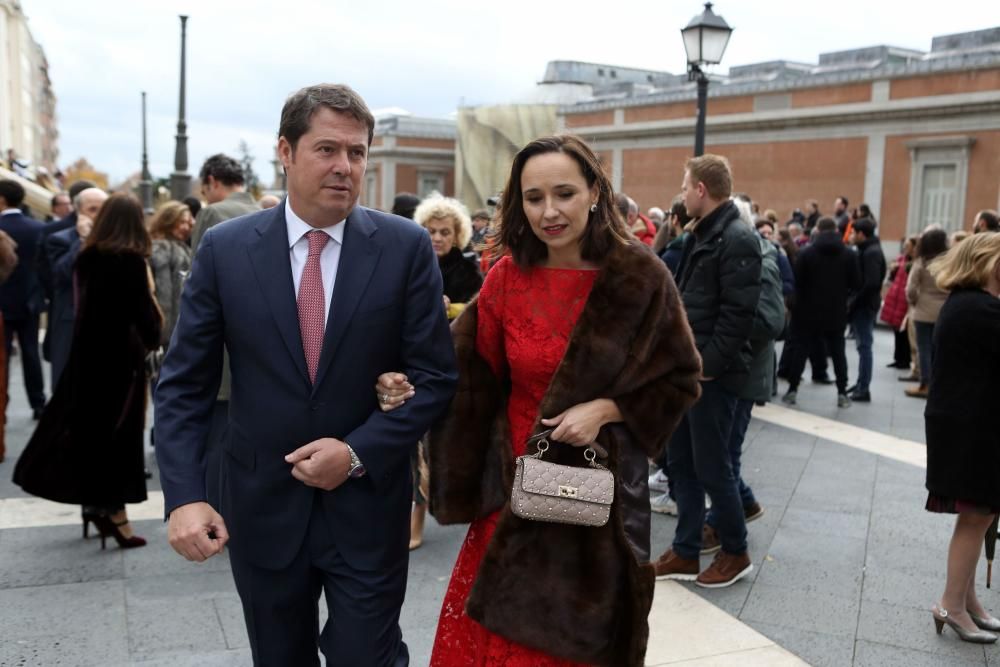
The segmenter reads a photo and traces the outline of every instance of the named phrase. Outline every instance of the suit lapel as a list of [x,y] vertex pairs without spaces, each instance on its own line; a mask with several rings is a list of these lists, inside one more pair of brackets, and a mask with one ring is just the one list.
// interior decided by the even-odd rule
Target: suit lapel
[[335,284],[314,389],[320,386],[357,307],[371,279],[381,251],[380,247],[373,237],[377,228],[363,208],[356,207],[346,220],[343,241]]
[[274,214],[263,218],[255,228],[260,237],[247,247],[261,292],[276,322],[280,334],[302,378],[308,383],[309,377],[307,372],[298,319],[298,313],[291,270],[287,230],[283,204],[273,208]]

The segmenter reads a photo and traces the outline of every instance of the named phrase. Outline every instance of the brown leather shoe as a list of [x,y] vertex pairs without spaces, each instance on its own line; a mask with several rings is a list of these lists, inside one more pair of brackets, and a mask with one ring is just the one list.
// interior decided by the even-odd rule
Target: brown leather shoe
[[764,513],[764,508],[756,501],[751,505],[744,508],[745,522],[748,523],[760,518]]
[[703,525],[702,534],[702,545],[700,553],[706,555],[714,553],[720,550],[721,544],[716,531],[707,523]]
[[720,550],[716,555],[711,565],[698,575],[695,581],[697,585],[707,588],[720,588],[727,587],[749,574],[754,569],[747,552],[740,555],[732,555]]
[[922,384],[916,388],[906,389],[904,392],[907,396],[917,398],[928,398],[928,387]]
[[698,575],[700,564],[698,559],[684,559],[675,554],[672,549],[668,549],[654,564],[655,575],[657,580],[662,580],[667,579],[674,580],[691,581],[695,580]]

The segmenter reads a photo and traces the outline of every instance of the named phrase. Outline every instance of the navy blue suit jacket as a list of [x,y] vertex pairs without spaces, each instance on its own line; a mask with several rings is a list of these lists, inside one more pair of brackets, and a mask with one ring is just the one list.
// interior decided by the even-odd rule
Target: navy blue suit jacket
[[19,213],[11,213],[0,217],[0,228],[12,237],[17,244],[18,264],[11,276],[0,288],[0,310],[7,321],[24,320],[39,313],[43,306],[43,296],[34,263],[45,224]]
[[[221,507],[234,551],[259,566],[280,569],[293,559],[303,542],[316,493],[320,495],[337,548],[351,565],[362,570],[381,569],[407,557],[411,495],[410,455],[412,447],[451,400],[457,380],[453,348],[443,306],[441,273],[427,233],[409,220],[358,207],[348,217],[315,386],[309,382],[300,334],[283,204],[212,227],[203,238],[184,289],[178,318],[156,391],[156,448],[167,512],[182,504],[206,500],[203,459],[223,361],[223,345],[229,350],[232,381],[228,431],[223,444]],[[320,437],[335,437],[350,443],[368,472],[327,493],[294,480],[284,455]],[[374,386],[380,373],[396,370],[406,372],[417,394],[400,409],[384,414],[378,409]]]

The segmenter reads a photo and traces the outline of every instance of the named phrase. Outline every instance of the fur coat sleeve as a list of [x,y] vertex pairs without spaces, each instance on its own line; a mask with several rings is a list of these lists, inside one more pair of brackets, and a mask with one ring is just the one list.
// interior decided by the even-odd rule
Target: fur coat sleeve
[[[652,599],[653,577],[651,565],[639,563],[625,535],[626,513],[643,510],[627,504],[619,482],[610,522],[601,529],[520,520],[508,509],[514,466],[506,412],[509,379],[497,376],[476,350],[478,305],[474,301],[452,326],[459,367],[459,387],[447,416],[432,429],[429,443],[430,511],[441,523],[469,522],[501,509],[500,519],[467,602],[467,614],[495,633],[563,658],[594,664],[642,665],[648,633],[647,618]],[[624,424],[605,426],[596,440],[608,451],[607,467],[616,473],[627,458],[655,455],[664,445],[685,411],[699,396],[700,359],[675,286],[662,262],[643,245],[633,243],[614,249],[605,260],[536,417],[550,416],[596,398],[611,398],[618,405]],[[579,449],[562,446],[551,449],[546,459],[569,465],[581,465]],[[648,500],[641,518],[648,534]]]

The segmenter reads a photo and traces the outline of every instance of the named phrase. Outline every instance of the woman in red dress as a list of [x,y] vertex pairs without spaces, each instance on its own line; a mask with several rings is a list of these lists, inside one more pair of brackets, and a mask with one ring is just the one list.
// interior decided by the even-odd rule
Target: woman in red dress
[[[677,293],[662,263],[645,246],[632,239],[615,210],[612,188],[592,150],[576,137],[558,135],[530,142],[515,158],[503,199],[496,247],[503,256],[489,272],[478,297],[452,326],[461,378],[449,415],[430,433],[431,513],[442,523],[471,522],[443,603],[431,661],[432,667],[486,666],[529,667],[582,664],[642,665],[648,631],[646,620],[653,593],[649,553],[648,458],[663,446],[684,410],[697,398],[700,363]],[[535,450],[526,443],[532,435],[550,427],[555,444],[545,458],[569,465],[583,465],[582,447],[598,442],[609,454],[606,464],[617,479],[611,521],[601,528],[528,521],[515,517],[508,505],[515,458]],[[401,374],[386,374],[377,387],[384,411],[406,401],[411,391]]]

